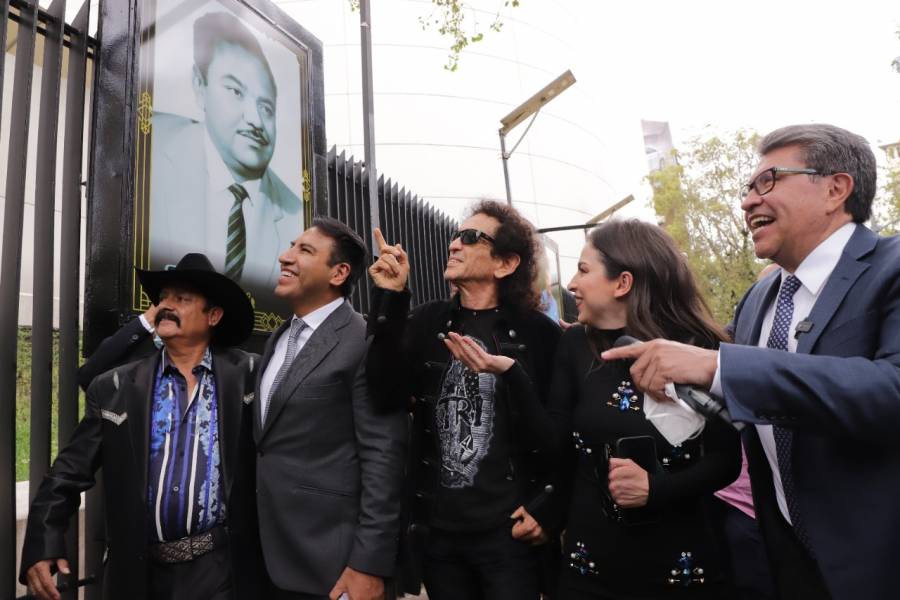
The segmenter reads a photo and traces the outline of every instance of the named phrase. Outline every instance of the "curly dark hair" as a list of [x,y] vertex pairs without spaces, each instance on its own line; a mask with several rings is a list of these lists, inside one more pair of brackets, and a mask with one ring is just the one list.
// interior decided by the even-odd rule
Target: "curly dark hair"
[[483,214],[497,220],[500,225],[494,237],[491,252],[493,257],[506,258],[516,254],[521,261],[515,271],[498,281],[498,296],[500,304],[521,313],[537,309],[540,298],[533,285],[537,272],[537,255],[540,246],[537,239],[536,231],[532,224],[510,205],[491,200],[482,200],[470,210],[470,215]]

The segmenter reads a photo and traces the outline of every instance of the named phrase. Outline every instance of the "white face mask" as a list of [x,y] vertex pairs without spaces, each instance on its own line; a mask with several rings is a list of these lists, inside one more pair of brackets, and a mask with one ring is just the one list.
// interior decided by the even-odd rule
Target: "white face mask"
[[687,440],[695,437],[701,433],[705,424],[705,418],[693,410],[682,400],[678,398],[673,383],[667,383],[665,387],[666,394],[672,401],[658,402],[648,394],[644,395],[643,410],[647,419],[671,445],[676,446]]

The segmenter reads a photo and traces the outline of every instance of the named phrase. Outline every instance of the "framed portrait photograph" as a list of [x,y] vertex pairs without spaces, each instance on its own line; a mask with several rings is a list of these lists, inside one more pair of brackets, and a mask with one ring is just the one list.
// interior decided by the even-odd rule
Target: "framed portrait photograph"
[[[145,269],[164,269],[175,265],[187,252],[205,253],[217,271],[237,281],[250,296],[255,312],[254,331],[269,332],[281,325],[287,309],[273,294],[280,272],[278,257],[310,223],[314,212],[314,155],[323,153],[314,148],[314,86],[322,83],[311,80],[311,36],[297,34],[273,17],[284,13],[260,10],[261,3],[249,0],[139,0],[141,21],[136,82],[138,86],[134,136],[133,265]],[[143,311],[150,302],[135,276],[131,284],[131,310]]]

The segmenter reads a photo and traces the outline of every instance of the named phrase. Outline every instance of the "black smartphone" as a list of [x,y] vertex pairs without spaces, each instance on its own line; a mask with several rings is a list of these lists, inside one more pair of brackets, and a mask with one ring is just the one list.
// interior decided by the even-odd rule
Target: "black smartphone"
[[629,459],[633,460],[636,464],[649,473],[655,473],[661,468],[657,457],[657,453],[655,441],[652,436],[632,436],[620,438],[616,440],[614,452],[616,458]]

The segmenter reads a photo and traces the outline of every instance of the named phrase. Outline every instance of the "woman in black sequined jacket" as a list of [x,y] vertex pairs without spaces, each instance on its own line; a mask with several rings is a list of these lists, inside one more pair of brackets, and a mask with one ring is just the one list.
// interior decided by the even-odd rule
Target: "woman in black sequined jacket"
[[553,600],[700,598],[729,598],[721,557],[706,509],[713,493],[736,479],[741,465],[737,433],[718,423],[707,422],[701,433],[673,447],[643,415],[644,398],[630,381],[629,366],[622,361],[604,362],[599,355],[624,334],[640,339],[664,338],[717,348],[725,333],[713,322],[684,260],[671,239],[657,226],[637,221],[611,221],[593,230],[581,254],[578,271],[568,287],[576,297],[580,324],[565,331],[558,348],[552,381],[549,409],[567,477],[568,512],[565,527],[559,591]]

